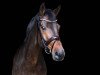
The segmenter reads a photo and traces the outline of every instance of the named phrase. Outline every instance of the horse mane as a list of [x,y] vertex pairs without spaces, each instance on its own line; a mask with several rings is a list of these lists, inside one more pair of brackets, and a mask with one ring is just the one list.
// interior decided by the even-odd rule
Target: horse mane
[[34,25],[34,16],[30,21],[27,27],[26,31],[26,35],[31,31]]
[[29,23],[26,30],[26,37],[24,41],[26,41],[28,37],[34,26],[35,20],[36,22],[35,18],[36,16],[32,18]]
[[29,34],[33,31],[35,23],[37,24],[37,20],[39,20],[38,14],[36,14],[30,21],[27,27],[26,32],[26,37],[24,41],[25,42],[29,36]]

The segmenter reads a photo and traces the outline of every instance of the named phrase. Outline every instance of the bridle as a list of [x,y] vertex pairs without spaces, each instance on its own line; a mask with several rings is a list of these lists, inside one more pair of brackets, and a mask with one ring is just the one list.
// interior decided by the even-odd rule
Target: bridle
[[[57,40],[59,40],[59,36],[54,36],[56,37],[52,37],[47,41],[45,41],[42,37],[42,42],[44,46],[45,52],[48,54],[50,54],[56,41]],[[54,41],[52,46],[50,50],[49,51],[48,45],[53,41]]]
[[[40,21],[52,22],[56,22],[57,20],[52,21],[45,19],[40,19],[40,17],[38,17],[37,22],[38,20],[37,24],[38,22],[38,27],[41,39],[42,39],[42,43],[44,47],[46,53],[49,54],[50,54],[56,41],[61,39],[58,37],[60,36],[54,36],[49,39],[50,40],[45,41],[45,40],[42,35],[40,29],[40,24],[41,26]],[[48,45],[53,41],[54,41],[52,46],[50,50],[48,47]]]

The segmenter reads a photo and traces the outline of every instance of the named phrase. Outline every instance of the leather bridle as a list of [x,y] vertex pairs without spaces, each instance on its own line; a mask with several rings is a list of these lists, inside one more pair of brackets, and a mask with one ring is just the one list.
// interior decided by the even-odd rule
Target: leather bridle
[[[42,41],[42,44],[43,44],[45,51],[47,54],[50,54],[53,48],[54,45],[57,40],[60,40],[59,36],[53,36],[53,37],[51,37],[49,40],[45,41],[45,39],[43,38],[42,34],[41,35],[40,26],[41,24],[40,24],[40,21],[46,21],[46,22],[56,22],[57,20],[54,21],[46,20],[46,19],[40,19],[40,18],[38,18],[38,27]],[[50,43],[53,42],[53,45],[52,45],[51,49],[48,48],[48,46]],[[54,41],[54,42],[53,41]]]

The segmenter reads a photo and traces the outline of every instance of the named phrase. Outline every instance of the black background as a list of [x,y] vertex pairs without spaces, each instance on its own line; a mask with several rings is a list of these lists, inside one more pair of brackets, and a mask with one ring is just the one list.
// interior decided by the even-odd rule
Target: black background
[[[25,32],[28,24],[32,17],[36,15],[38,12],[40,6],[42,2],[45,2],[46,8],[55,9],[60,3],[61,5],[61,10],[58,15],[57,18],[58,18],[58,22],[61,26],[60,33],[61,40],[66,53],[66,55],[65,59],[61,62],[56,62],[52,60],[51,55],[48,55],[44,53],[45,60],[47,65],[48,73],[48,75],[60,74],[61,75],[71,75],[72,73],[76,73],[76,74],[82,71],[82,66],[83,68],[84,64],[81,64],[81,58],[77,56],[78,52],[80,55],[82,54],[77,51],[79,48],[80,50],[83,48],[79,47],[82,45],[79,43],[85,40],[80,38],[85,36],[81,36],[82,32],[81,32],[84,26],[84,19],[86,11],[84,11],[85,4],[84,6],[83,2],[75,1],[57,0],[23,0],[25,1],[17,0],[10,1],[10,0],[8,1],[5,1],[1,2],[1,19],[0,36],[0,45],[1,43],[0,50],[1,51],[0,54],[1,58],[0,59],[1,70],[0,71],[2,75],[11,75],[12,65],[14,54],[15,54],[17,49],[21,46],[24,40],[25,36]],[[77,53],[75,57],[73,53],[73,52]],[[78,60],[73,58],[78,58],[76,57],[80,58]],[[82,17],[84,18],[81,18]]]

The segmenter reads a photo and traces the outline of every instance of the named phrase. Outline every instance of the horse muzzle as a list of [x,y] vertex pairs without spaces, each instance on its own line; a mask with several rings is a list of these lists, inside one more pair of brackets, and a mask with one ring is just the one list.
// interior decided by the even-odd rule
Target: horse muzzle
[[62,52],[58,52],[52,53],[53,60],[58,61],[62,61],[64,59],[65,55],[65,53],[63,49]]

